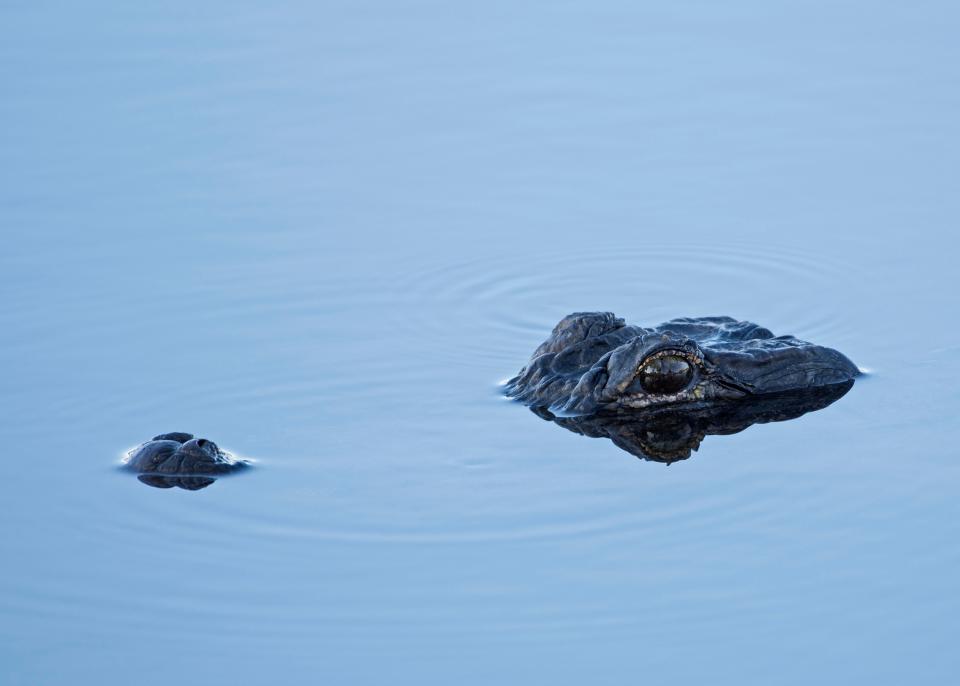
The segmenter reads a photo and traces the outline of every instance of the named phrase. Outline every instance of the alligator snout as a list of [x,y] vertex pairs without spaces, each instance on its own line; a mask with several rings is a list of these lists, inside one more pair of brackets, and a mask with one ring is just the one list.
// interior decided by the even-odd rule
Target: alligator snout
[[177,432],[158,435],[130,451],[124,460],[125,466],[143,475],[210,476],[222,475],[245,468],[249,463],[222,450],[214,442],[204,438],[194,438],[192,434]]

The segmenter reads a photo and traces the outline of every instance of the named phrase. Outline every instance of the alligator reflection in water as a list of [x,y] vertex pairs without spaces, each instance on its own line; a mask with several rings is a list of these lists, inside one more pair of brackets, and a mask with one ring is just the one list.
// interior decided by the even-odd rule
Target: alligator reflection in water
[[185,477],[174,477],[152,474],[142,474],[137,477],[140,482],[152,487],[166,489],[177,487],[185,490],[189,490],[193,491],[203,489],[214,483],[217,479],[210,477],[199,476]]
[[699,447],[704,436],[716,434],[726,435],[740,432],[755,424],[789,420],[826,407],[845,395],[852,386],[853,380],[843,383],[798,390],[786,393],[753,396],[747,399],[699,407],[676,407],[616,414],[567,417],[558,417],[545,408],[531,408],[534,413],[571,431],[585,436],[609,438],[616,446],[637,457],[666,464],[689,458]]

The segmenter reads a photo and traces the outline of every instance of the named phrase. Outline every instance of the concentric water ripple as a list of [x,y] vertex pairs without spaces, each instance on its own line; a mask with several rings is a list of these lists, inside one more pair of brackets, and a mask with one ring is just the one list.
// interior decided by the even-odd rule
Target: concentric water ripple
[[[652,244],[630,249],[596,248],[506,255],[432,267],[410,268],[391,291],[391,328],[409,337],[416,337],[431,353],[448,361],[483,358],[518,363],[517,350],[527,350],[531,341],[543,340],[560,317],[577,310],[611,310],[637,324],[652,325],[673,317],[722,314],[759,321],[779,334],[790,333],[819,340],[841,338],[849,333],[848,319],[838,298],[853,300],[859,291],[857,273],[834,256],[743,245],[714,247],[673,244]],[[811,297],[825,306],[809,308]],[[770,301],[778,304],[771,312]]]
[[[718,528],[735,531],[746,523],[776,531],[775,505],[754,476],[755,497],[745,499],[736,482],[744,472],[714,470],[729,448],[670,469],[636,461],[602,440],[573,436],[498,398],[491,384],[516,370],[562,315],[575,310],[609,309],[637,324],[654,324],[674,316],[720,314],[752,318],[775,330],[829,342],[850,334],[845,305],[858,297],[859,279],[839,258],[738,244],[714,247],[661,243],[626,249],[608,246],[498,254],[494,251],[439,265],[412,255],[356,274],[333,270],[318,274],[310,260],[291,257],[281,264],[251,262],[244,269],[211,267],[200,282],[143,283],[127,291],[105,283],[63,296],[59,332],[25,299],[6,308],[5,317],[49,329],[47,337],[18,336],[6,347],[48,355],[87,392],[56,395],[19,427],[26,432],[55,418],[64,435],[92,430],[99,437],[117,433],[115,449],[146,436],[130,435],[131,427],[205,432],[228,448],[259,459],[255,470],[196,492],[151,490],[127,474],[111,474],[109,499],[51,480],[59,516],[36,525],[40,538],[68,540],[65,550],[105,551],[65,587],[56,568],[35,575],[18,587],[11,611],[82,624],[84,607],[103,606],[112,623],[136,629],[139,615],[190,611],[242,637],[279,610],[269,588],[237,605],[215,582],[224,572],[218,560],[230,560],[231,570],[255,569],[263,579],[287,579],[291,587],[310,594],[312,579],[298,571],[302,556],[317,567],[309,551],[344,548],[389,558],[392,551],[455,549],[468,558],[485,546],[531,546],[588,541],[613,548],[639,541],[657,552],[651,568],[668,565],[678,536],[704,545]],[[637,621],[627,613],[595,612],[583,607],[500,622],[475,621],[470,634],[577,631],[593,625],[628,626]],[[328,625],[291,604],[267,639],[288,640]],[[145,572],[107,591],[94,582],[110,564],[107,549],[120,549]],[[192,592],[165,593],[168,560],[193,558],[201,576]],[[75,459],[110,470],[113,456],[84,443]],[[361,604],[338,619],[340,627],[361,626],[375,609]],[[104,393],[96,372],[108,363],[125,370]],[[95,365],[70,357],[70,345],[93,352]],[[390,622],[408,622],[416,608],[400,606]],[[696,476],[703,464],[711,474],[709,488]],[[449,632],[447,619],[434,618],[437,633]],[[153,623],[191,636],[174,621]],[[218,350],[216,356],[194,355],[195,350]],[[66,533],[66,522],[83,522]]]

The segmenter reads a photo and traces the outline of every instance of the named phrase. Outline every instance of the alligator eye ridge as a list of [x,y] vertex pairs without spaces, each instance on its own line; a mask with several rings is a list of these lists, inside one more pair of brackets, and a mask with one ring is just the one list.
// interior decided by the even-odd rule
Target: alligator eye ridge
[[663,354],[648,359],[641,364],[638,373],[638,379],[643,389],[652,394],[672,394],[684,390],[689,384],[693,377],[694,371],[693,367],[687,359],[679,354]]

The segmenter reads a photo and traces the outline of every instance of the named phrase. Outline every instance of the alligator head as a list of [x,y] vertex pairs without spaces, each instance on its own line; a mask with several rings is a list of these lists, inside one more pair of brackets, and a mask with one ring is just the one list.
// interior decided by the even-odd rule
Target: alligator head
[[850,382],[859,374],[857,367],[838,351],[802,341],[791,336],[774,336],[769,330],[752,323],[726,317],[678,318],[652,328],[629,326],[611,313],[574,313],[561,320],[546,341],[537,348],[527,365],[506,384],[506,394],[532,407],[546,408],[555,415],[572,416],[636,411],[660,407],[692,407],[762,395]]

